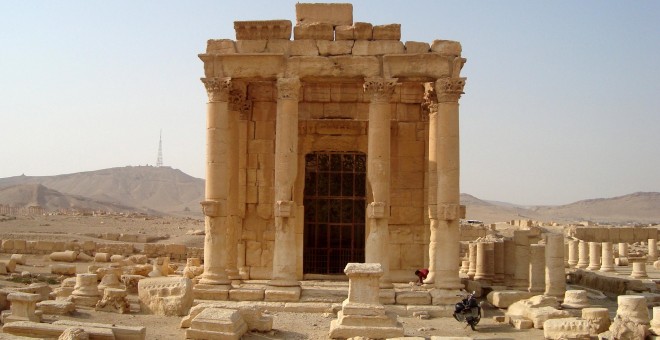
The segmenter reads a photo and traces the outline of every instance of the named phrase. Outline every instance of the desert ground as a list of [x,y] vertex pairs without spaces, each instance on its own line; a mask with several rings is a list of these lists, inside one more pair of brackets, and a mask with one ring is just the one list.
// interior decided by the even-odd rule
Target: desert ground
[[[188,246],[202,247],[204,235],[192,235],[194,231],[203,230],[203,221],[198,219],[167,217],[132,218],[115,216],[67,216],[9,217],[4,216],[0,222],[0,239],[51,240],[95,240],[94,235],[108,232],[121,233],[136,233],[161,237],[157,242],[184,244]],[[476,332],[451,318],[442,318],[422,319],[414,317],[399,317],[399,321],[403,324],[406,337],[419,337],[428,339],[433,336],[465,336],[477,339],[519,339],[542,338],[542,330],[517,330],[507,324],[496,322],[493,317],[503,315],[502,311],[484,304],[484,316]],[[148,339],[185,339],[185,330],[179,327],[181,317],[167,317],[151,315],[142,312],[123,314],[95,311],[90,308],[79,308],[76,313],[70,316],[45,315],[44,322],[60,319],[76,319],[80,321],[116,324],[130,326],[146,326]],[[267,333],[249,332],[242,339],[327,339],[330,323],[336,316],[331,313],[305,313],[271,312],[274,317],[273,330]],[[30,279],[20,280],[18,273],[11,276],[0,276],[0,288],[16,287],[32,282],[43,281],[47,278],[54,278],[52,288],[58,287],[62,277],[53,277],[49,273],[50,260],[47,255],[29,255],[26,265],[17,266],[16,273],[31,272]],[[609,307],[613,317],[616,308],[615,300],[593,300],[591,304]],[[77,262],[78,272],[86,272],[90,263]],[[0,339],[19,339],[20,337],[0,333]],[[7,259],[12,254],[0,253],[0,259]],[[129,296],[133,301],[137,301],[137,296]]]

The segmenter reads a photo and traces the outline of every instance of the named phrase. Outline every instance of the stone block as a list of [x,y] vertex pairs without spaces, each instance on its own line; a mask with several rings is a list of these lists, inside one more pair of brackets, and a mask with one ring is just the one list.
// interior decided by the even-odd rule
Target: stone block
[[[385,55],[383,58],[383,70],[385,78],[410,77],[425,77],[440,78],[450,76],[451,69],[445,57],[437,54],[427,53],[429,54],[413,54]],[[358,42],[356,40],[356,45],[353,49],[354,53]]]
[[193,319],[191,323],[191,327],[186,331],[186,338],[191,339],[217,339],[236,340],[240,339],[243,334],[247,332],[247,325],[238,311],[229,309],[215,308],[206,308]]
[[186,253],[186,246],[181,244],[167,244],[165,248],[165,250],[166,254],[175,255],[185,255]]
[[267,40],[240,40],[235,42],[236,49],[238,53],[261,53],[265,52]]
[[257,40],[280,39],[284,39],[289,40],[291,37],[292,22],[288,20],[265,20],[261,21],[234,21],[234,27],[236,34],[236,40]]
[[[26,321],[17,321],[4,325],[2,328],[3,333],[19,336],[55,339],[59,338],[70,326]],[[102,339],[106,340],[117,339],[110,328],[83,327],[84,332],[88,334],[90,339]]]
[[544,322],[543,326],[545,339],[583,339],[587,340],[590,339],[589,324],[587,320],[583,320],[576,318],[565,318],[561,319],[550,319]]
[[54,264],[50,265],[50,271],[52,274],[63,275],[75,275],[76,273],[76,266],[74,265],[62,264]]
[[405,49],[404,45],[401,41],[395,40],[381,40],[375,41],[356,40],[353,46],[352,50],[352,54],[356,56],[382,55],[389,54],[405,54]]
[[221,54],[230,53],[235,53],[237,52],[234,40],[226,39],[211,39],[207,41],[207,46],[206,53],[217,53]]
[[337,41],[348,40],[355,40],[355,26],[342,25],[341,26],[337,26],[333,29],[335,29],[335,40]]
[[371,23],[357,22],[353,24],[354,30],[354,39],[357,40],[372,40],[373,38],[373,26]]
[[429,43],[421,42],[410,41],[406,41],[405,44],[405,49],[407,54],[426,53],[430,52],[430,45]]
[[300,300],[301,291],[301,287],[276,287],[270,286],[265,289],[265,296],[264,301],[275,302],[296,302]]
[[530,320],[523,317],[515,316],[514,317],[510,317],[509,321],[511,325],[515,328],[519,330],[525,329],[529,329],[533,328],[533,322]]
[[388,24],[386,25],[373,25],[373,35],[372,39],[375,40],[397,40],[397,41],[401,39],[401,24]]
[[353,40],[328,41],[324,40],[317,40],[316,44],[318,48],[318,53],[323,56],[346,55],[351,55],[354,42]]
[[334,40],[334,29],[332,24],[326,23],[316,22],[311,23],[295,25],[293,29],[294,35],[294,40],[309,39],[330,41]]
[[229,291],[229,300],[236,301],[264,301],[264,289],[239,288],[235,288],[230,290]]
[[[110,330],[114,336],[114,339],[119,340],[146,340],[146,327],[142,326],[129,326],[114,324],[95,323],[76,321],[78,320],[59,320],[52,323],[55,325],[69,327],[79,327],[85,329],[101,329]],[[95,338],[90,336],[90,340]]]
[[66,300],[46,300],[37,303],[36,306],[40,310],[45,314],[60,315],[69,315],[76,311],[76,308],[74,303],[70,301]]
[[460,42],[447,40],[434,40],[431,46],[431,50],[436,53],[443,55],[454,56],[461,56],[462,48]]
[[488,302],[499,308],[508,308],[512,304],[518,301],[532,297],[532,293],[521,291],[516,291],[512,290],[510,291],[493,291],[487,294],[487,298]]
[[334,26],[349,25],[353,25],[353,9],[352,4],[346,3],[296,3],[296,17],[297,23],[326,23]]
[[311,39],[305,39],[301,40],[295,40],[290,42],[289,47],[289,54],[292,56],[319,56],[319,50],[316,41]]
[[273,53],[282,54],[286,56],[288,56],[290,52],[290,43],[291,41],[287,39],[269,39],[266,46],[266,50],[265,52],[269,53]]
[[431,305],[431,296],[428,292],[424,291],[405,291],[396,293],[396,304],[405,305]]
[[175,316],[182,316],[187,314],[193,302],[192,282],[189,278],[171,277],[158,277],[156,278],[147,278],[143,279],[138,282],[138,294],[142,308],[147,311],[156,315]]
[[24,252],[27,248],[27,244],[26,240],[22,240],[18,239],[16,240],[12,240],[14,241],[14,245],[13,249],[17,252]]
[[296,75],[302,78],[307,77],[323,77],[327,76],[334,77],[338,76],[347,77],[371,77],[380,76],[380,61],[374,56],[345,56],[326,57],[301,56],[288,58],[285,71],[287,74]]

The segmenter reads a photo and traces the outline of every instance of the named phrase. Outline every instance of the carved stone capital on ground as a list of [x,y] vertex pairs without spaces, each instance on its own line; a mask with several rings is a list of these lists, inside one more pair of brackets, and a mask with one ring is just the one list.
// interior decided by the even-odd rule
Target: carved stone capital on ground
[[438,209],[438,216],[440,219],[447,220],[455,220],[460,219],[461,216],[460,211],[460,205],[456,204],[439,204],[437,205]]
[[298,100],[299,96],[300,88],[300,82],[299,78],[295,77],[289,78],[278,78],[276,83],[277,87],[278,95],[278,99],[285,99]]
[[384,202],[371,202],[367,207],[367,217],[370,218],[376,218],[376,219],[385,217],[385,211],[386,203]]
[[393,93],[398,80],[399,79],[393,78],[384,78],[376,77],[374,78],[366,78],[363,86],[364,92],[370,96],[371,102],[378,102],[385,103],[389,102],[390,98]]
[[274,206],[274,213],[275,217],[294,217],[295,208],[295,202],[293,201],[277,201]]
[[200,202],[204,215],[210,217],[216,217],[227,216],[227,205],[226,200],[208,200]]
[[219,78],[221,77],[214,77],[212,78],[201,78],[202,83],[203,82],[208,94],[209,102],[217,102],[222,101],[227,102],[229,99],[229,94],[232,89],[232,82],[231,78],[227,77]]
[[463,93],[463,90],[466,82],[466,78],[439,78],[436,82],[435,90],[437,93],[438,102],[444,103],[449,102],[455,102],[457,103]]

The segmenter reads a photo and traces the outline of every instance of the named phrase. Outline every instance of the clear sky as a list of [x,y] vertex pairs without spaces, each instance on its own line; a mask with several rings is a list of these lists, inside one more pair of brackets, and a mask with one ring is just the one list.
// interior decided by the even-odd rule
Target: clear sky
[[[401,23],[403,41],[460,40],[467,63],[461,73],[468,78],[461,104],[461,191],[481,198],[523,204],[567,204],[582,199],[617,196],[639,191],[660,191],[660,2],[595,0],[577,1],[354,1],[354,20],[376,24]],[[21,175],[54,175],[115,167],[156,163],[159,132],[162,128],[164,164],[204,179],[205,117],[206,94],[200,79],[204,67],[196,55],[204,52],[207,39],[234,38],[233,20],[295,19],[295,1],[135,1],[131,0],[15,1],[0,1],[0,178]]]

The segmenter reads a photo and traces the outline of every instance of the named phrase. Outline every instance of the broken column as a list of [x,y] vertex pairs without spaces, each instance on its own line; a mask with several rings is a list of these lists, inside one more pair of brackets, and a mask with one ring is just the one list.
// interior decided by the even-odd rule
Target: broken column
[[564,236],[560,234],[547,234],[546,238],[545,259],[545,295],[556,297],[558,300],[562,300],[566,291],[566,278],[564,262]]
[[467,277],[472,280],[476,274],[477,258],[477,243],[471,241],[468,245],[469,269],[468,267]]
[[579,240],[578,247],[578,262],[576,266],[578,268],[582,269],[586,269],[589,265],[589,247],[588,242],[582,241],[584,240]]
[[613,248],[611,242],[602,242],[602,254],[601,259],[602,263],[599,271],[606,272],[614,272],[614,265]]
[[636,257],[634,258],[632,257],[628,259],[632,262],[632,271],[630,276],[637,279],[642,278],[648,278],[646,267],[646,257]]
[[543,293],[545,289],[545,245],[539,244],[531,244],[530,247],[530,255],[529,278],[529,284],[528,291],[532,293]]
[[98,278],[97,274],[85,273],[87,274],[77,274],[76,279],[76,283],[73,291],[71,294],[72,301],[78,306],[94,307],[101,297],[98,290]]
[[342,304],[342,310],[337,313],[337,319],[331,322],[329,336],[331,338],[344,338],[361,337],[378,339],[385,338],[403,337],[404,333],[403,327],[397,320],[396,314],[392,312],[387,312],[379,300],[379,277],[383,274],[382,267],[379,263],[348,263],[344,271],[349,278],[349,286],[348,297]]
[[[368,156],[367,163],[367,188],[371,188],[371,196],[372,200],[367,207],[367,214],[368,232],[365,249],[365,262],[372,263],[381,263],[383,272],[380,278],[382,288],[393,288],[389,272],[389,226],[390,164],[390,156],[391,106],[389,101],[398,79],[370,78],[366,80],[363,86],[365,93],[369,98]],[[439,267],[436,274],[443,277],[446,273],[440,271]],[[456,268],[456,276],[458,276],[458,268]]]
[[596,242],[589,242],[589,266],[585,269],[593,271],[600,269],[600,264],[601,250],[600,243]]
[[570,268],[576,267],[578,263],[579,245],[579,240],[574,239],[570,239],[568,243],[568,264]]
[[646,338],[650,324],[649,316],[645,296],[621,295],[617,296],[617,310],[615,318],[609,328],[609,330],[613,339],[642,339]]

